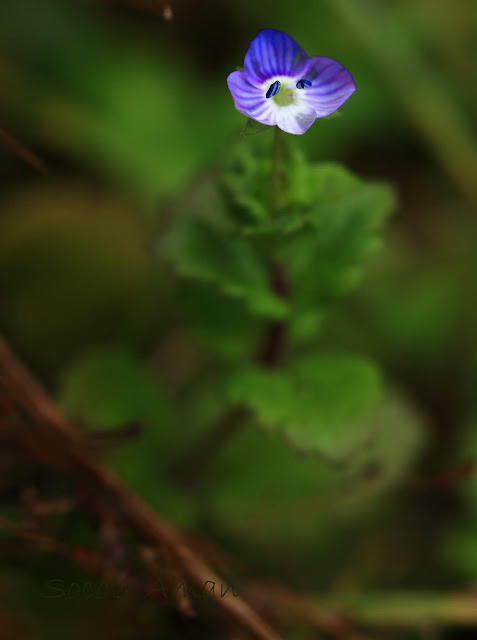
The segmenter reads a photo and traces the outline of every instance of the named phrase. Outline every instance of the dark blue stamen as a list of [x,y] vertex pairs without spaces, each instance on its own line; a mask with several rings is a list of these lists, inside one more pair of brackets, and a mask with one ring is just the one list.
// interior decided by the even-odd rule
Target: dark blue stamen
[[299,89],[305,89],[303,88],[308,87],[312,86],[312,84],[309,80],[305,79],[302,79],[297,82],[296,87]]
[[273,83],[270,86],[266,94],[266,99],[273,97],[279,93],[281,84],[278,80]]

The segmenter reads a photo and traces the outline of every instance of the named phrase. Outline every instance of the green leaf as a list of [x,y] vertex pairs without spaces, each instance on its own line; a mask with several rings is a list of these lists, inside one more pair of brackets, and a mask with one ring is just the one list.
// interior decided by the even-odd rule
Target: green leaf
[[370,432],[363,428],[362,421],[377,404],[381,394],[381,386],[379,374],[373,364],[364,359],[348,355],[324,352],[305,357],[293,362],[287,370],[279,371],[268,370],[252,367],[231,373],[226,385],[226,391],[231,403],[248,407],[254,411],[259,421],[265,428],[279,431],[293,447],[308,453],[319,453],[336,462],[342,461],[368,440]]
[[270,129],[270,126],[261,123],[253,119],[249,118],[246,123],[244,127],[240,133],[240,138],[245,138],[262,133]]
[[160,244],[160,253],[172,262],[183,276],[214,283],[227,295],[243,299],[252,313],[261,316],[281,318],[287,314],[287,304],[270,292],[266,268],[250,244],[239,238],[233,238],[224,230],[220,230],[201,221],[190,218],[178,219]]
[[[323,557],[331,559],[329,566],[333,574],[342,554],[344,534],[352,545],[360,526],[373,526],[369,507],[380,509],[389,501],[383,499],[383,492],[387,492],[407,474],[421,447],[425,431],[420,417],[401,394],[390,390],[379,404],[361,423],[362,432],[371,434],[368,445],[342,467],[331,467],[312,455],[300,455],[296,449],[288,446],[277,430],[260,430],[252,420],[242,428],[224,448],[210,471],[210,507],[213,516],[230,534],[258,542],[265,550],[272,544],[287,544],[295,560],[304,560],[310,572],[310,558],[317,558],[318,570],[323,571]],[[343,527],[343,517],[348,525]]]
[[291,548],[294,554],[302,553],[303,543],[308,542],[315,552],[320,538],[329,526],[323,517],[323,505],[318,509],[299,509],[292,519],[289,515],[290,509],[297,505],[315,500],[329,493],[337,483],[338,475],[337,471],[319,462],[315,457],[301,455],[289,446],[278,434],[258,429],[254,421],[249,421],[225,446],[209,471],[210,501],[208,505],[213,519],[224,529],[235,537],[242,537],[269,548],[271,543],[279,543],[287,540],[295,543]]
[[394,209],[394,199],[391,189],[382,185],[368,184],[337,163],[309,163],[303,154],[282,138],[279,170],[281,178],[279,215],[271,218],[270,211],[272,160],[272,142],[270,138],[259,137],[238,145],[223,172],[222,183],[225,195],[232,212],[237,216],[248,233],[282,233],[296,230],[311,222],[316,224],[323,217],[326,223],[328,215],[326,205],[339,210],[358,210],[370,204],[369,217],[381,221]]
[[237,144],[232,155],[225,166],[221,179],[225,199],[230,210],[243,225],[253,225],[268,218],[270,211],[270,190],[272,166],[272,138],[267,136],[254,136],[241,143]]
[[[379,244],[379,227],[394,208],[393,194],[389,187],[378,184],[365,184],[340,166],[334,165],[322,165],[313,171],[314,179],[312,183],[305,181],[302,185],[303,200],[314,201],[314,205],[300,212],[296,230],[286,235],[281,245],[280,260],[286,264],[292,298],[291,339],[300,342],[314,338],[331,303],[348,292],[359,283],[365,259]],[[311,194],[316,188],[316,196]]]
[[160,415],[160,406],[157,384],[148,373],[143,364],[127,350],[118,347],[88,352],[81,358],[65,373],[62,386],[61,403],[64,410],[72,417],[88,426],[99,428],[112,428],[137,420],[157,419]]

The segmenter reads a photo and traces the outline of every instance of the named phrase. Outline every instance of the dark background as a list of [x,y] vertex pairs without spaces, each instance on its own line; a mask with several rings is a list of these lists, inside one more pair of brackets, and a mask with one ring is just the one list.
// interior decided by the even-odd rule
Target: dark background
[[[240,576],[278,580],[309,595],[319,591],[335,602],[357,597],[372,622],[388,606],[389,618],[417,615],[407,631],[379,630],[377,637],[436,638],[464,637],[462,621],[477,623],[477,601],[458,600],[463,592],[472,593],[477,575],[477,485],[472,466],[477,444],[477,3],[473,0],[303,0],[297,3],[274,0],[230,2],[177,0],[166,7],[152,0],[2,1],[0,15],[0,331],[82,428],[111,428],[141,419],[146,428],[140,437],[105,447],[104,458],[139,494],[178,524],[216,540],[247,568]],[[337,485],[336,472],[309,460],[297,462],[278,442],[259,443],[247,434],[235,441],[210,477],[217,489],[210,505],[186,495],[164,479],[161,471],[192,437],[205,430],[215,412],[215,374],[205,348],[183,329],[169,270],[152,253],[163,215],[174,207],[190,209],[197,200],[215,207],[207,173],[244,125],[224,82],[228,73],[241,65],[249,40],[265,26],[288,32],[310,54],[335,57],[353,73],[358,89],[335,120],[317,121],[307,134],[293,141],[312,160],[340,160],[362,177],[390,181],[398,195],[398,207],[357,291],[336,307],[324,327],[323,341],[376,357],[390,385],[406,398],[409,414],[396,421],[395,440],[388,442],[389,468],[369,478]],[[89,580],[63,560],[11,549],[5,539],[0,574],[0,637],[5,638],[102,638],[114,632],[117,638],[220,637],[153,604],[83,597],[43,598],[48,580],[83,584]],[[52,525],[57,537],[88,538],[84,522],[74,514]],[[0,495],[9,510],[22,469],[3,466]],[[54,493],[48,478],[29,477],[29,481]],[[177,396],[199,371],[201,383]],[[287,638],[318,637],[294,630]]]

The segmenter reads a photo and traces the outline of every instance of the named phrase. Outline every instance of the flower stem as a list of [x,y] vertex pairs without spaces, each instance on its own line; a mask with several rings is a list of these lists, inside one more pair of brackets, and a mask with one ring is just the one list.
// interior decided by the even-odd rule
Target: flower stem
[[[223,448],[236,433],[240,431],[250,417],[250,413],[245,407],[236,407],[227,412],[215,425],[184,454],[172,462],[168,472],[168,477],[184,489],[200,491],[206,478],[207,472]],[[270,368],[278,366],[282,355],[286,331],[286,325],[281,321],[272,321],[267,324],[263,341],[259,348],[254,361],[260,366]],[[270,179],[270,213],[272,218],[277,216],[280,212],[282,196],[282,177],[280,169],[281,151],[281,144],[280,129],[275,126],[272,153],[272,167]],[[270,288],[278,297],[287,298],[289,294],[288,287],[283,269],[272,260],[270,264]]]
[[280,129],[275,125],[274,132],[272,160],[271,187],[271,217],[277,217],[280,207],[281,199],[281,187],[280,164],[281,153],[280,134]]
[[[200,491],[207,477],[207,473],[224,447],[249,421],[252,414],[244,407],[239,406],[230,410],[203,436],[189,449],[172,462],[167,473],[168,478],[184,489]],[[263,342],[257,352],[255,359],[255,363],[262,367],[271,368],[279,366],[283,351],[286,334],[286,325],[281,321],[271,321],[266,326]],[[287,298],[289,294],[288,285],[286,281],[284,271],[276,265],[272,265],[270,269],[271,289],[278,297]]]

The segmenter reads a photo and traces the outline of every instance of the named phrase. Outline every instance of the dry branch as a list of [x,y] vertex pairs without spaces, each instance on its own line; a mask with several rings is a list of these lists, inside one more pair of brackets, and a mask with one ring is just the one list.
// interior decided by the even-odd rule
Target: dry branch
[[[34,458],[74,476],[80,483],[81,488],[89,487],[90,491],[83,492],[84,505],[95,513],[100,496],[117,516],[138,534],[161,550],[166,550],[184,576],[201,590],[207,582],[220,582],[220,578],[197,553],[191,550],[180,531],[163,519],[133,493],[113,474],[99,466],[94,460],[83,437],[58,409],[47,393],[12,352],[5,341],[0,336],[0,434],[20,444]],[[260,640],[278,640],[278,636],[240,596],[228,595],[215,601],[220,611]]]

